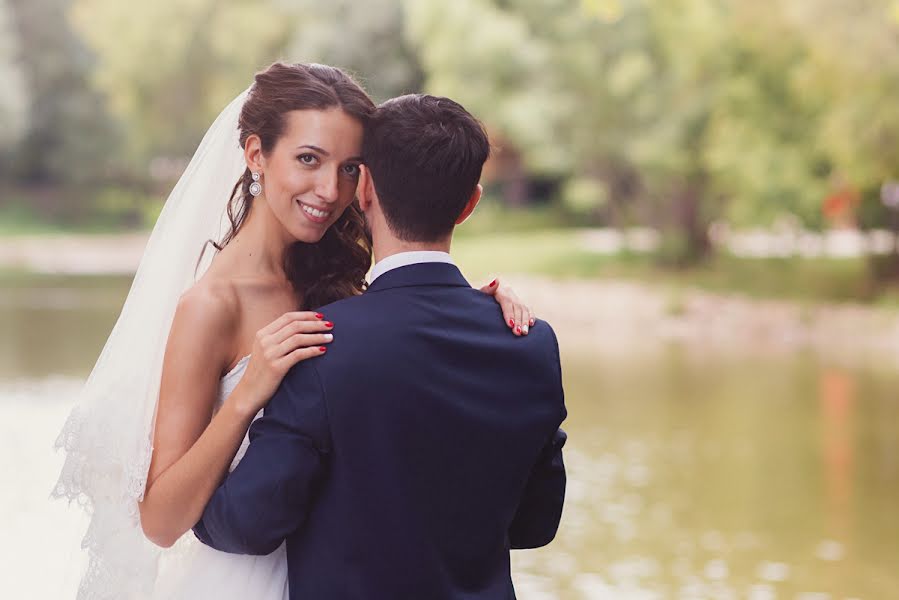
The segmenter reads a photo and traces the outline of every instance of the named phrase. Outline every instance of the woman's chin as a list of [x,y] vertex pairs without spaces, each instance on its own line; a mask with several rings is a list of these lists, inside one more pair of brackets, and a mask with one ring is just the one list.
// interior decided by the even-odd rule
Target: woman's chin
[[297,242],[301,242],[309,244],[314,244],[319,242],[322,238],[327,230],[327,226],[314,227],[310,227],[307,225],[292,227],[291,234]]

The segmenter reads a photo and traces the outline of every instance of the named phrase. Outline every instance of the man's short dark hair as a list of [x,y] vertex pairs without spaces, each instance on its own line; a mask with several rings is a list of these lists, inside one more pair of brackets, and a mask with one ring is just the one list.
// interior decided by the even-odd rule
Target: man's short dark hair
[[489,141],[483,126],[459,104],[447,98],[416,94],[403,96],[387,101],[378,107],[366,126],[363,145],[363,159],[369,170],[389,227],[396,236],[405,241],[430,242],[442,239],[450,233],[479,181],[483,166],[489,155]]

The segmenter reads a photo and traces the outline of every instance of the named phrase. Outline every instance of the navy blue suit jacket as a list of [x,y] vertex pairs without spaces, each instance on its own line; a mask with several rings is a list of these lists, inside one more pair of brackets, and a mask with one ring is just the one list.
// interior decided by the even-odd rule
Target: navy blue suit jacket
[[525,338],[512,336],[493,298],[471,288],[453,264],[427,263],[397,268],[380,276],[365,294],[334,303],[320,310],[335,324],[335,339],[324,356],[302,362],[289,372],[260,419],[251,426],[249,449],[237,468],[215,492],[194,532],[205,544],[230,553],[269,554],[287,539],[290,597],[299,600],[383,599],[387,600],[514,599],[508,550],[542,546],[553,540],[561,515],[566,482],[561,450],[566,436],[559,427],[565,415],[557,341],[549,325],[539,321]]

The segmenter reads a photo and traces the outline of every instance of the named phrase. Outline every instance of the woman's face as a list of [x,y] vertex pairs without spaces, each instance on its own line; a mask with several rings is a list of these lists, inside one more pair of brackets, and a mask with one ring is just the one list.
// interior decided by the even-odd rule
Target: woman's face
[[284,132],[269,155],[262,158],[264,169],[262,180],[265,198],[272,212],[294,240],[310,243],[318,242],[324,234],[354,199],[358,180],[363,130],[361,123],[338,108],[324,110],[299,110],[288,113]]

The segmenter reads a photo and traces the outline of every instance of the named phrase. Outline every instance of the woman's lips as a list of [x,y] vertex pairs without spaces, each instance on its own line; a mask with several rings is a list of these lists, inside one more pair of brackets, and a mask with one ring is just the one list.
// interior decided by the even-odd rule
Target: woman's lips
[[305,217],[314,223],[319,224],[327,223],[330,219],[332,212],[307,204],[297,199],[296,201]]

